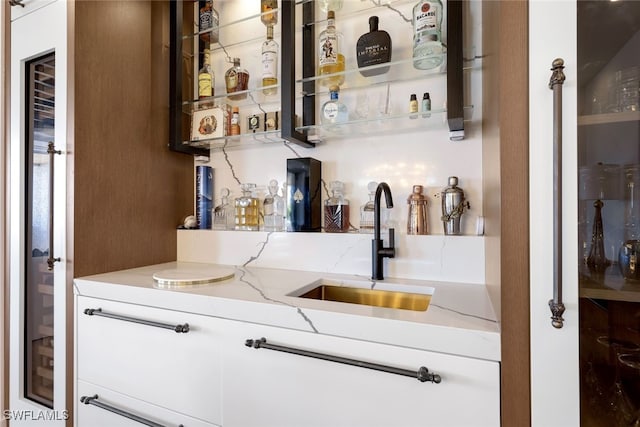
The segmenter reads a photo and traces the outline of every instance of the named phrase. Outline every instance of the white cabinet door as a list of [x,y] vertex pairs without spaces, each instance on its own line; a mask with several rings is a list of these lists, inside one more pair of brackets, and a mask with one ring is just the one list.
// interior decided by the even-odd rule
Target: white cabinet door
[[[391,426],[500,426],[499,367],[498,363],[315,334],[230,321],[226,334],[224,356],[224,427],[348,426],[352,427]],[[245,346],[245,339],[260,339],[266,337],[267,343],[368,362],[415,372],[422,366],[441,377],[441,383],[421,382],[416,378],[263,348]]]
[[216,425],[178,413],[171,411],[144,401],[134,399],[129,396],[83,381],[78,381],[77,388],[79,399],[83,400],[76,405],[76,427],[138,427],[142,425],[149,425],[153,427],[176,427],[180,425],[191,427],[212,427]]
[[[76,326],[76,372],[77,378],[162,407],[216,424],[221,424],[221,370],[220,325],[216,319],[192,314],[85,297],[77,297]],[[171,328],[188,326],[188,332],[180,332],[162,327],[158,323]],[[76,396],[76,405],[81,396]]]
[[[15,411],[22,411],[22,421],[12,419],[12,425],[29,425],[28,415],[52,409],[61,413],[70,408],[67,399],[67,361],[70,356],[65,345],[68,341],[67,310],[71,287],[67,280],[66,261],[66,165],[67,113],[67,1],[59,0],[47,4],[11,22],[11,68],[9,196],[8,205],[10,222],[8,227],[9,247],[10,314],[9,407]],[[47,153],[48,141],[54,142],[56,150],[62,152],[53,159]],[[47,256],[59,258],[61,262],[54,263],[51,272],[47,268]],[[53,172],[53,207],[50,203],[49,175]],[[63,425],[64,421],[49,420],[50,425]],[[49,230],[53,233],[53,243],[49,239]],[[32,425],[41,425],[40,421],[34,420]],[[51,212],[51,218],[43,212]]]

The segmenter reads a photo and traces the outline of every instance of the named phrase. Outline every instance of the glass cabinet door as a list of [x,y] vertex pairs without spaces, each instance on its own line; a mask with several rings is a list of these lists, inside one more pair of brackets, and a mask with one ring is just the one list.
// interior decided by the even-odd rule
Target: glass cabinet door
[[640,426],[640,111],[639,92],[640,70],[640,1],[577,1],[577,96],[578,246],[579,315],[580,321],[580,402],[581,426]]
[[49,407],[53,407],[54,330],[53,326],[54,293],[50,238],[52,232],[51,215],[52,206],[51,175],[53,171],[52,163],[55,122],[54,110],[55,104],[55,57],[53,53],[30,61],[25,66],[26,80],[26,137],[25,210],[26,214],[25,241],[25,305],[24,309],[25,341],[24,349],[25,383],[25,398],[30,399]]

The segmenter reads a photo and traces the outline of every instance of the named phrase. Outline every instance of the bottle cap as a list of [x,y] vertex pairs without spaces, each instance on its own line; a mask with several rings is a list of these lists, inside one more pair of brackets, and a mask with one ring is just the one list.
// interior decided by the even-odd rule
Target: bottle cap
[[417,98],[416,94],[411,94],[410,96],[410,100],[412,101],[416,100],[417,102]]
[[335,19],[335,12],[333,10],[329,10],[327,13],[327,17],[328,21],[330,19]]
[[458,182],[458,178],[456,176],[452,176],[448,178],[448,185],[451,186],[457,186]]
[[338,85],[331,85],[329,89],[330,92],[339,92],[340,89]]
[[378,16],[371,16],[369,19],[370,32],[371,31],[378,31],[378,28],[379,20]]
[[232,108],[232,113],[238,113],[239,111],[239,107],[235,106],[233,107]]
[[423,99],[430,99],[430,95],[429,92],[425,92],[423,95]]

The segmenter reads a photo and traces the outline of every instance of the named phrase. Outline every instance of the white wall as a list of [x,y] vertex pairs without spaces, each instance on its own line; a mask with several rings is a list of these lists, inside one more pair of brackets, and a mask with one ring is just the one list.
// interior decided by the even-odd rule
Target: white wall
[[[435,114],[429,119],[408,120],[376,125],[382,127],[373,135],[361,135],[357,127],[349,130],[349,136],[329,139],[311,150],[294,146],[290,148],[281,143],[227,151],[227,158],[220,152],[212,151],[208,164],[214,168],[214,195],[216,205],[221,187],[229,187],[235,197],[240,194],[240,188],[232,174],[229,163],[239,181],[256,183],[264,191],[269,180],[275,178],[282,184],[286,174],[286,159],[298,156],[315,158],[322,161],[322,176],[324,181],[340,180],[346,183],[346,196],[351,203],[350,221],[357,228],[359,223],[359,207],[368,200],[367,185],[368,181],[388,182],[395,200],[391,215],[398,235],[398,258],[390,261],[391,265],[402,263],[402,258],[413,260],[411,251],[415,252],[414,244],[409,245],[405,236],[407,209],[406,200],[415,184],[423,185],[429,201],[429,236],[411,236],[412,241],[429,252],[440,247],[446,239],[433,237],[442,234],[440,199],[436,195],[446,186],[448,176],[456,175],[471,205],[471,210],[465,213],[462,220],[463,234],[467,236],[476,235],[476,219],[482,215],[482,144],[481,125],[482,73],[480,60],[466,64],[474,69],[464,72],[465,90],[464,105],[474,106],[471,120],[465,123],[466,138],[460,142],[450,142],[444,114]],[[379,8],[355,15],[349,10],[363,7],[363,1],[346,0],[343,9],[336,13],[336,28],[344,33],[347,69],[355,67],[355,44],[358,37],[368,31],[368,17],[376,13],[380,18],[380,29],[390,32],[393,45],[393,60],[411,57],[411,24],[392,11]],[[409,63],[400,70],[391,69],[392,76],[410,73],[416,76],[412,81],[391,83],[391,113],[407,112],[410,93],[416,93],[419,100],[424,92],[430,92],[433,110],[445,107],[446,95],[446,73],[434,76],[426,72],[416,72]],[[364,78],[346,81],[341,91],[341,99],[348,107],[353,118],[366,97],[369,101],[369,115],[378,110],[380,96],[386,95],[386,84],[380,84],[365,88],[355,88]],[[475,46],[481,46],[481,10],[479,2],[469,2],[465,15],[465,57],[480,55]],[[243,66],[251,73],[250,87],[254,87],[259,79],[259,52],[254,52],[260,41],[228,48],[229,55],[241,57]],[[458,270],[479,261],[484,264],[484,251],[480,245],[462,246],[456,260]],[[254,25],[249,29],[225,35],[225,26],[220,29],[220,42],[231,45],[233,36],[251,34],[261,41],[265,28]],[[223,75],[229,64],[215,61],[216,93],[224,93]],[[396,7],[409,19],[414,2],[400,1]],[[484,268],[472,274],[471,282],[484,283]],[[408,130],[404,125],[429,120],[428,124],[420,129]],[[225,13],[235,13],[223,2],[220,13],[223,26]],[[324,88],[316,101],[319,107],[328,97]],[[240,7],[255,7],[250,1],[234,2]],[[370,78],[373,83],[390,77],[386,75]],[[277,108],[277,103],[262,105],[267,110]],[[241,107],[241,118],[253,110]],[[276,26],[276,37],[278,41],[280,28]],[[323,14],[317,10],[316,21]],[[247,254],[253,253],[253,248],[247,248]]]

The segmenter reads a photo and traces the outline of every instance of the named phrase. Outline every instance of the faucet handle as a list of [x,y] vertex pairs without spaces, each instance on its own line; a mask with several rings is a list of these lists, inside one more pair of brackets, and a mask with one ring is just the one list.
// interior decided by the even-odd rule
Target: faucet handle
[[391,258],[395,257],[395,229],[393,228],[389,228],[389,247],[386,249],[389,249],[391,253],[389,256]]

